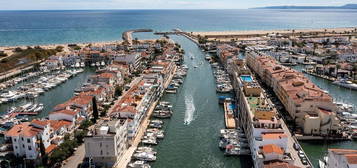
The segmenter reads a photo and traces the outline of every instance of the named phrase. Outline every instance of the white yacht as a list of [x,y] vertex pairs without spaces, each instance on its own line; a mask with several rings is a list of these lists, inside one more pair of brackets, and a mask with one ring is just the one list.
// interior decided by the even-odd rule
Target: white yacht
[[357,84],[354,83],[350,81],[343,79],[335,81],[334,80],[333,84],[337,85],[350,89],[357,90]]
[[80,67],[80,63],[78,61],[75,65],[76,68],[79,68]]

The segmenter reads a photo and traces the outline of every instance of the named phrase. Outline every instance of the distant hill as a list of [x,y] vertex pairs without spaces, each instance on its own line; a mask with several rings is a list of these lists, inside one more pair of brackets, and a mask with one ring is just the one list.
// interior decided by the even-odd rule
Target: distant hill
[[345,4],[347,5],[339,6],[271,6],[265,7],[253,8],[256,9],[357,9],[357,4]]

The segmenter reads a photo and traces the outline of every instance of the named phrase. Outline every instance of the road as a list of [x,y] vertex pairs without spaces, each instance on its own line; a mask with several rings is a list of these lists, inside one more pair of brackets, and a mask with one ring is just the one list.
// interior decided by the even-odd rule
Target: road
[[83,144],[79,146],[72,156],[67,159],[64,161],[63,162],[62,168],[77,168],[77,166],[81,163],[82,163],[83,160],[85,156],[85,149],[84,142]]

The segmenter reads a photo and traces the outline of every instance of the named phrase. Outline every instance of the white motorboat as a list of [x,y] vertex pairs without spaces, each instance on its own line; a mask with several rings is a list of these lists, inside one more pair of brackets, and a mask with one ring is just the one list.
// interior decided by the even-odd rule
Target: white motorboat
[[150,168],[152,167],[148,164],[144,162],[146,161],[142,161],[138,160],[140,161],[136,161],[128,164],[128,167],[131,168]]
[[148,161],[154,161],[156,160],[156,156],[152,154],[144,152],[140,152],[142,153],[136,153],[132,156],[135,158],[139,160]]
[[43,110],[44,106],[43,104],[40,104],[37,106],[38,107],[33,110],[35,112],[39,112]]
[[349,89],[357,90],[357,84],[354,83],[350,81],[344,79],[340,79],[342,80],[335,81],[332,83]]
[[327,168],[328,158],[326,155],[325,158],[324,156],[322,160],[319,160],[319,167],[322,168]]

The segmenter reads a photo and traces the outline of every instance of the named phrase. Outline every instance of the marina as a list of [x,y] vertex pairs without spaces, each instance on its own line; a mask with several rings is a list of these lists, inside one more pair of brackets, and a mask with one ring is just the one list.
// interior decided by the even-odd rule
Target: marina
[[40,77],[34,81],[30,81],[29,83],[24,83],[19,86],[16,87],[8,90],[3,90],[0,95],[0,100],[2,104],[7,103],[13,102],[17,101],[21,99],[33,99],[37,98],[40,94],[42,94],[51,89],[65,82],[70,78],[84,71],[83,69],[77,69],[79,70],[73,69],[75,70],[67,70],[62,72],[60,71],[56,71],[46,75]]
[[[153,167],[170,167],[174,168],[189,167],[210,167],[214,166],[219,167],[251,167],[251,160],[249,156],[232,157],[228,157],[218,148],[220,134],[220,130],[225,128],[224,113],[223,106],[219,106],[218,99],[221,94],[216,92],[215,79],[213,75],[213,71],[210,64],[204,60],[205,54],[196,45],[186,38],[179,36],[169,36],[181,45],[187,54],[185,54],[185,63],[188,67],[187,75],[183,84],[178,90],[176,94],[167,94],[163,96],[162,101],[172,102],[174,114],[170,120],[164,122],[163,127],[165,131],[165,139],[153,148],[157,150],[157,160],[150,165]],[[172,162],[172,160],[187,160],[187,162]],[[193,67],[199,65],[196,69]],[[190,98],[192,95],[192,101]],[[198,64],[204,62],[200,65]]]
[[[47,117],[49,112],[53,110],[53,107],[66,101],[73,96],[74,90],[81,86],[80,84],[86,82],[89,76],[95,73],[95,69],[85,68],[83,72],[76,75],[70,78],[65,82],[56,87],[38,95],[35,99],[24,98],[19,100],[0,104],[0,108],[1,120],[0,118],[1,130],[2,132],[12,127],[12,125],[25,121],[29,121],[34,118],[41,117]],[[31,83],[33,82],[30,80],[25,82]],[[28,83],[24,83],[22,86],[26,85]],[[21,87],[16,85],[15,85],[15,87]]]

